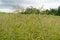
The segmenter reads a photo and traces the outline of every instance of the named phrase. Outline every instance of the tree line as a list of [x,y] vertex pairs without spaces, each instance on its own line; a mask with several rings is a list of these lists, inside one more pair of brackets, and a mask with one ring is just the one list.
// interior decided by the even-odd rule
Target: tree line
[[20,12],[17,13],[28,14],[43,14],[52,15],[56,15],[60,16],[60,5],[58,8],[54,9],[52,8],[44,10],[39,9],[31,7],[30,8],[26,8],[26,9]]

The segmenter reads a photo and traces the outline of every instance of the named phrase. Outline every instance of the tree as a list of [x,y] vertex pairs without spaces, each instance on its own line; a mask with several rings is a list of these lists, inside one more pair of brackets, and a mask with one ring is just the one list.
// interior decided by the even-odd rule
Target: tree
[[35,14],[39,14],[40,12],[40,10],[32,7],[28,8],[27,7],[24,13],[27,14],[33,14],[31,13]]
[[50,14],[55,15],[57,14],[57,9],[50,9]]
[[58,8],[57,15],[59,15],[60,17],[60,5]]

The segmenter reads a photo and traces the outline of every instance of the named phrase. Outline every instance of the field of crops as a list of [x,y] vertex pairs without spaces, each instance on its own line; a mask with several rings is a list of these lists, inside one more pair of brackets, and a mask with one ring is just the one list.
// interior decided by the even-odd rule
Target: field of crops
[[60,16],[46,15],[30,14],[0,14],[0,40],[60,40]]

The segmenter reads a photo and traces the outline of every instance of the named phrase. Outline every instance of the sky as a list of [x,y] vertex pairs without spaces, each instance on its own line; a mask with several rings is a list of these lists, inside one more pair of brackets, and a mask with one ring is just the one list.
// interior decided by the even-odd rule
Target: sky
[[60,0],[0,0],[0,11],[11,11],[12,9],[16,9],[19,4],[20,7],[24,6],[22,7],[27,7],[32,6],[38,8],[42,7],[42,4],[44,9],[54,8],[58,8],[56,7],[60,6]]

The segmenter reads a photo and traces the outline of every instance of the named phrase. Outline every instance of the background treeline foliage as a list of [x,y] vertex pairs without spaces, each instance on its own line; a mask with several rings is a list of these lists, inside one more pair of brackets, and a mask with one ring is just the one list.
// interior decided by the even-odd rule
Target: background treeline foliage
[[27,8],[23,11],[20,12],[23,14],[40,14],[40,9],[35,8],[31,7],[30,7],[28,8]]
[[27,8],[23,11],[22,11],[19,13],[26,14],[43,14],[52,15],[56,15],[60,16],[60,5],[58,8],[54,9],[53,8],[47,9],[42,11],[41,9],[33,8],[34,7]]

